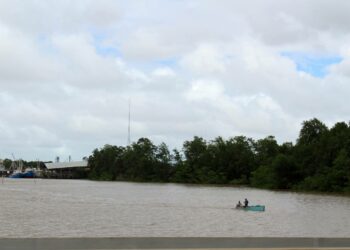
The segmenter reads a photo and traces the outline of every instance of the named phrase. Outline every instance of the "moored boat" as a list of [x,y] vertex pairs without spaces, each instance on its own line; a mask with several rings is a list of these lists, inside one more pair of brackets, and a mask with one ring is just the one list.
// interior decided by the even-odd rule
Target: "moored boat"
[[10,177],[11,178],[35,178],[36,176],[36,174],[34,170],[32,169],[26,169],[25,172],[22,172],[18,170],[11,174]]
[[36,174],[34,170],[32,169],[26,169],[24,173],[23,172],[23,177],[21,178],[35,178],[36,176]]
[[23,178],[22,175],[23,177],[23,173],[21,171],[17,170],[15,171],[8,177],[13,178]]

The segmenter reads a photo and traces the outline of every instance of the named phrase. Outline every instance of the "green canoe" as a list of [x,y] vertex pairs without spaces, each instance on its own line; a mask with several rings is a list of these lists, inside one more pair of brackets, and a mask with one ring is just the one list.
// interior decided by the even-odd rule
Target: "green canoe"
[[255,206],[251,206],[243,207],[245,206],[237,207],[235,208],[238,209],[239,209],[247,211],[258,211],[262,212],[265,211],[265,206],[263,205],[253,205]]

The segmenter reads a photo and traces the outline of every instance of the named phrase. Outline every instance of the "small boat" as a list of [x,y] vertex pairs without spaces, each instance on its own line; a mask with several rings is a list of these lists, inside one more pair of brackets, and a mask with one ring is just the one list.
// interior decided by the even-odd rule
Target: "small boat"
[[253,206],[246,206],[248,207],[241,206],[237,206],[236,209],[239,209],[247,211],[259,211],[261,212],[265,211],[265,206],[263,205],[255,205]]

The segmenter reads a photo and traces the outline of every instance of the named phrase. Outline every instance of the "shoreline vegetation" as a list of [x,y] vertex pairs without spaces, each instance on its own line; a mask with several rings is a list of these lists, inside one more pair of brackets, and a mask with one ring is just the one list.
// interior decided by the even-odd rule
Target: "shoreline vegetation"
[[350,125],[344,122],[338,122],[330,129],[317,118],[302,122],[302,127],[295,145],[291,142],[278,144],[274,136],[268,136],[263,139],[256,140],[242,136],[237,136],[225,140],[220,136],[211,141],[207,141],[200,137],[195,136],[192,140],[185,141],[181,152],[176,149],[171,152],[165,143],[154,145],[152,141],[147,138],[141,138],[127,147],[110,145],[106,145],[99,149],[95,149],[88,159],[90,170],[88,178],[93,180],[174,183],[197,184],[211,184],[243,186],[275,190],[283,190],[341,194],[350,194]]
[[[76,172],[75,178],[105,181],[123,181],[147,183],[172,183],[202,185],[248,187],[279,191],[303,192],[313,194],[350,195],[350,123],[339,122],[329,128],[318,119],[314,118],[303,122],[296,143],[288,142],[278,144],[274,136],[268,136],[262,139],[255,140],[244,136],[237,136],[226,139],[218,137],[211,141],[207,141],[201,137],[196,136],[192,139],[184,142],[181,151],[175,149],[171,152],[165,142],[155,146],[149,138],[142,138],[128,146],[105,145],[101,148],[96,148],[88,158],[89,172],[84,171]],[[32,168],[38,167],[38,161],[23,161],[23,165]],[[2,163],[6,172],[11,168],[12,160],[4,159]],[[40,170],[45,168],[44,162],[40,162]]]

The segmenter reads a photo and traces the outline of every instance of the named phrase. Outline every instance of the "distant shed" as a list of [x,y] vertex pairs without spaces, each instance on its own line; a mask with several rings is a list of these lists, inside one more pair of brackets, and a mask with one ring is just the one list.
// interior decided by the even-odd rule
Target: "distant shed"
[[44,172],[43,177],[46,178],[58,178],[69,179],[67,178],[82,179],[87,178],[90,171],[87,161],[83,160],[83,161],[60,162],[50,163],[44,163],[47,169]]
[[84,161],[80,161],[62,162],[48,163],[44,163],[47,169],[50,170],[66,169],[73,168],[88,168],[88,162],[83,160]]

